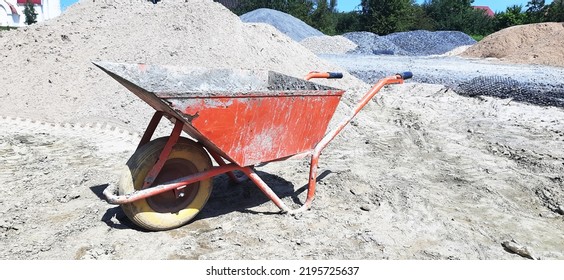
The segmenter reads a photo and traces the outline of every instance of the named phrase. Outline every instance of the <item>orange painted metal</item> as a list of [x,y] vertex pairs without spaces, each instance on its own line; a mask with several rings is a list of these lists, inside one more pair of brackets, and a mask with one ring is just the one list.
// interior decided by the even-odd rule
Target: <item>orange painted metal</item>
[[[293,213],[304,211],[310,208],[315,195],[318,162],[322,151],[350,122],[383,87],[390,84],[401,84],[405,81],[399,73],[395,75],[382,79],[376,84],[363,96],[350,115],[342,120],[337,126],[328,133],[323,138],[316,146],[312,153],[310,165],[310,171],[308,183],[308,193],[304,205],[298,209],[291,211]],[[411,77],[411,73],[409,73],[409,77]]]
[[173,108],[192,118],[190,125],[204,138],[212,143],[231,161],[243,166],[249,166],[271,161],[312,150],[324,135],[330,120],[339,102],[343,91],[320,94],[304,94],[298,93],[294,94],[262,95],[221,96],[215,97],[181,99],[177,97],[169,100]]
[[309,73],[304,77],[305,80],[309,80],[314,78],[331,79],[339,79],[343,77],[342,73],[334,72],[321,72],[313,71]]
[[317,143],[311,155],[310,170],[308,184],[308,190],[305,202],[302,206],[297,209],[291,210],[270,188],[256,173],[249,168],[246,168],[242,170],[259,188],[263,193],[269,197],[281,211],[291,213],[298,213],[307,210],[311,207],[313,200],[315,196],[318,164],[321,153],[327,146],[350,122],[385,85],[394,84],[401,84],[404,80],[400,74],[398,74],[393,76],[387,77],[381,80],[366,93],[355,107],[350,115],[342,120],[337,126],[324,136],[322,140]]
[[[209,150],[213,151],[229,161],[245,167],[276,160],[311,151],[323,136],[344,91],[316,84],[273,72],[257,71],[211,71],[202,73],[201,69],[191,70],[193,74],[183,73],[180,68],[140,64],[94,63],[99,67],[156,110],[163,112],[172,119],[181,120],[184,124],[183,130],[198,141]],[[223,90],[215,84],[217,80],[225,80],[225,88],[236,88],[235,92]],[[186,80],[194,82],[194,76],[204,79],[200,85],[188,86]],[[238,77],[252,84],[247,86],[235,81]],[[178,88],[178,90],[165,91],[170,88]],[[219,77],[223,73],[228,77]],[[161,83],[169,86],[160,86]]]
[[113,204],[121,204],[130,203],[142,199],[157,195],[168,191],[181,189],[195,182],[201,181],[222,174],[236,170],[240,170],[242,168],[234,164],[227,164],[202,172],[179,178],[175,180],[155,186],[137,191],[133,193],[124,195],[116,195],[117,187],[113,184],[107,187],[103,192],[107,199],[108,203]]
[[182,130],[183,124],[180,120],[176,120],[175,125],[171,134],[169,137],[165,146],[161,152],[157,161],[151,169],[146,176],[144,180],[143,188],[149,187],[154,181],[157,177],[168,158],[174,146],[178,140],[180,136]]
[[[157,162],[145,180],[145,188],[150,186],[152,177],[156,177],[182,130],[198,140],[220,166],[210,170],[181,178],[130,194],[117,196],[113,185],[107,188],[104,193],[110,203],[117,204],[128,203],[164,192],[183,188],[192,183],[226,173],[235,181],[241,181],[232,171],[238,170],[244,173],[283,212],[296,213],[309,209],[315,196],[318,162],[322,151],[346,126],[378,92],[385,85],[403,83],[404,79],[410,79],[412,74],[407,72],[382,79],[364,95],[349,115],[325,135],[327,127],[344,91],[330,88],[325,88],[303,84],[293,79],[288,80],[295,83],[296,89],[274,91],[269,87],[269,93],[245,92],[216,92],[202,95],[150,92],[137,84],[102,66],[97,65],[157,110],[140,144],[149,141],[160,119],[164,115],[176,124]],[[255,164],[286,159],[300,155],[311,155],[307,197],[301,208],[291,210],[256,173],[252,168]],[[117,69],[126,74],[133,74],[133,78],[151,68],[145,64],[134,67],[118,65]],[[340,78],[343,74],[311,72],[304,79],[321,78]],[[172,77],[156,75],[159,79]],[[117,65],[106,64],[112,69]],[[269,82],[272,77],[269,73]]]
[[[209,153],[216,162],[221,166],[227,165],[227,163],[222,159],[220,155],[216,153],[212,150],[208,150]],[[243,180],[244,182],[243,178],[238,177],[233,171],[231,171],[227,172],[227,174],[230,178],[232,182],[237,183],[241,183]]]
[[142,137],[137,147],[137,150],[142,146],[149,142],[151,139],[153,135],[155,130],[163,116],[163,112],[161,111],[156,111],[153,116]]

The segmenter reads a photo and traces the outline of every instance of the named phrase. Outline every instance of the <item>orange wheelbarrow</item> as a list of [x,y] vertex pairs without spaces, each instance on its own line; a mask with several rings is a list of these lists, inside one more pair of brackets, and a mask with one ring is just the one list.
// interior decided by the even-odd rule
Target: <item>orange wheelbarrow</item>
[[[95,61],[96,65],[156,110],[135,152],[130,158],[118,184],[111,184],[104,190],[104,194],[110,204],[120,204],[127,217],[140,227],[150,230],[165,230],[182,226],[194,218],[206,204],[212,189],[212,177],[225,173],[236,182],[241,180],[232,172],[241,170],[282,212],[295,213],[309,209],[315,194],[318,161],[321,152],[384,85],[401,83],[412,76],[409,71],[382,79],[367,92],[351,113],[334,128],[326,134],[327,127],[345,91],[309,82],[310,78],[342,78],[341,73],[309,73],[304,80],[269,71],[258,70],[209,69],[138,64],[124,64]],[[311,157],[307,197],[303,205],[295,210],[288,207],[254,171],[253,167],[258,164],[307,156]],[[175,124],[170,136],[151,140],[155,130],[163,116]],[[191,139],[179,136],[183,130]],[[211,157],[218,165],[212,164]]]

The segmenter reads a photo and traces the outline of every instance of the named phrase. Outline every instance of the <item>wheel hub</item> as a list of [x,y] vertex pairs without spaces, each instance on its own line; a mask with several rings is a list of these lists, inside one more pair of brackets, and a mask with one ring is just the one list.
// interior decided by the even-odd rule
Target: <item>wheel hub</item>
[[[194,199],[199,190],[199,181],[186,186],[180,190],[176,189],[169,191],[147,198],[146,201],[153,210],[160,213],[174,213],[186,208]],[[197,173],[197,167],[191,162],[184,159],[171,159],[166,162],[152,185],[154,186],[186,176]]]

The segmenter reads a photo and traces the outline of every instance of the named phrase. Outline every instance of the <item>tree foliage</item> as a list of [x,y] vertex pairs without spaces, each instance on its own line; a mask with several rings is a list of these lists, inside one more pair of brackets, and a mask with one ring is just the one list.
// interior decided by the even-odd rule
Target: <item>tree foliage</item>
[[527,7],[526,13],[527,17],[527,22],[530,23],[537,23],[545,21],[545,17],[546,9],[545,0],[532,0],[530,1],[529,1],[526,7]]
[[564,22],[564,0],[554,0],[547,8],[546,16],[546,20],[556,22]]
[[361,21],[359,12],[354,11],[349,12],[341,12],[335,14],[335,33],[340,34],[362,30],[361,25]]
[[524,12],[523,14],[523,7],[520,5],[512,5],[514,6],[507,7],[505,12],[498,13],[495,17],[496,19],[496,29],[498,30],[506,28],[511,26],[524,24],[528,21]]
[[362,27],[364,30],[383,35],[399,31],[404,31],[408,30],[412,27],[413,17],[413,12],[414,0],[362,0],[361,3]]
[[37,21],[37,15],[38,15],[35,10],[35,8],[33,4],[30,0],[27,0],[27,1],[24,8],[25,22],[26,25],[30,25],[36,23]]
[[484,35],[493,31],[494,25],[493,19],[487,15],[483,10],[476,9],[472,7],[473,0],[427,0],[422,6],[428,17],[432,19],[435,23],[434,30],[458,30],[469,34]]
[[314,7],[311,12],[310,18],[311,22],[311,26],[317,29],[326,34],[335,34],[335,19],[334,15],[336,11],[336,4],[337,4],[336,0],[332,0],[328,2],[324,0],[322,1],[316,1]]
[[482,37],[501,29],[516,25],[548,21],[564,22],[564,0],[555,0],[547,6],[544,0],[531,0],[525,7],[517,5],[508,7],[506,11],[498,13],[493,17],[486,15],[483,10],[475,9],[472,5],[474,0],[427,0],[421,5],[416,4],[414,0],[361,0],[359,7],[352,12],[340,12],[336,10],[338,0],[245,0],[232,10],[239,15],[260,8],[270,8],[290,14],[328,35],[333,35],[356,31],[369,31],[381,35],[396,32],[421,29],[426,30],[452,30],[461,31],[473,36]]

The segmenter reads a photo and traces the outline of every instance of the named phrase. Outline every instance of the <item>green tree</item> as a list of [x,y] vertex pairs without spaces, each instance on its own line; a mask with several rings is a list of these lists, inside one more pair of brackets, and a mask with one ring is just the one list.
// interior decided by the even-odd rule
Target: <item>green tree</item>
[[546,10],[545,0],[530,0],[526,6],[527,8],[526,12],[527,18],[527,23],[538,23],[543,22],[547,19],[545,18]]
[[330,34],[331,35],[335,34],[335,27],[336,23],[335,18],[335,14],[336,0],[329,1],[332,3],[329,3],[325,0],[319,0],[315,2],[315,7],[310,16],[311,22],[311,26],[317,29],[326,34]]
[[520,25],[526,23],[527,18],[523,11],[523,7],[520,5],[512,5],[514,6],[506,7],[506,11],[499,13],[495,15],[495,29],[500,30],[511,26]]
[[313,2],[305,0],[287,0],[287,4],[283,10],[280,11],[282,11],[292,15],[306,22],[306,23],[310,23],[311,22],[310,17],[310,15],[314,7]]
[[383,35],[399,31],[406,31],[412,26],[413,18],[412,9],[414,5],[414,0],[361,0],[361,11],[362,15],[361,20],[362,29],[378,34]]
[[35,8],[33,4],[30,0],[27,0],[24,10],[25,19],[25,23],[26,25],[30,25],[33,24],[37,22],[37,15],[38,15],[35,10]]
[[436,28],[439,30],[456,30],[463,31],[467,25],[466,21],[469,14],[474,10],[471,6],[474,0],[432,0],[428,1],[425,1],[424,6],[428,15],[436,21]]
[[424,4],[422,5],[415,5],[413,8],[413,23],[411,28],[409,29],[419,29],[432,31],[436,30],[437,22],[427,14]]
[[564,0],[555,0],[548,6],[547,10],[546,17],[548,21],[559,22],[564,22]]
[[483,10],[474,9],[472,6],[473,0],[428,0],[422,5],[428,16],[435,21],[435,28],[438,30],[455,30],[464,32],[468,34],[477,35],[485,35],[491,33],[494,27],[494,22],[492,18],[485,14]]
[[466,21],[461,30],[459,30],[463,32],[472,35],[482,35],[484,36],[494,32],[495,24],[494,17],[488,16],[485,11],[473,8],[471,11],[466,14]]
[[335,29],[336,34],[341,34],[349,32],[357,31],[362,29],[360,19],[361,15],[358,12],[353,11],[349,12],[345,12],[337,13],[335,15],[336,20]]

